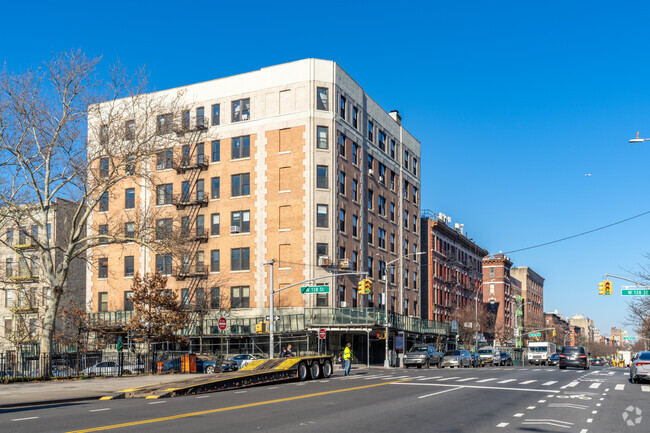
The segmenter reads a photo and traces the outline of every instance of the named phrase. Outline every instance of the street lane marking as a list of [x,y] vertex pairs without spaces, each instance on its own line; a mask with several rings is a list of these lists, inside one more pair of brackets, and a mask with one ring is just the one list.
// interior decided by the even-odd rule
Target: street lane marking
[[580,383],[577,381],[573,381],[568,384],[561,387],[561,389],[564,389],[568,387],[574,387]]
[[595,382],[597,383],[593,383],[588,387],[591,389],[595,389],[599,388],[601,384],[600,382]]
[[154,402],[153,402],[147,403],[151,405],[157,404],[166,403],[166,401],[156,401]]
[[404,381],[395,381],[393,382],[388,382],[335,390],[271,400],[226,407],[182,414],[130,422],[97,427],[67,432],[70,433],[86,433],[143,425],[173,420],[181,419],[210,414],[242,409],[297,400],[339,393],[371,388],[400,383]]
[[501,384],[511,382],[516,381],[516,379],[507,379],[509,380],[505,380],[497,382],[497,383]]
[[208,398],[211,396],[207,395],[205,396],[198,396],[196,397],[197,399]]
[[549,407],[556,408],[569,408],[585,410],[588,406],[575,404],[569,403],[551,403],[547,406]]
[[97,409],[89,410],[89,412],[94,412],[105,411],[112,410],[109,408],[100,408],[102,409]]
[[599,407],[603,404],[600,403],[597,403],[596,406]]
[[609,392],[609,388],[607,388],[606,387],[605,392]]
[[238,394],[241,393],[245,393],[248,391],[244,390],[241,390],[243,391],[237,391],[233,392]]
[[521,413],[517,413],[512,416],[514,417],[521,417],[525,414]]
[[538,403],[544,403],[547,401],[545,400],[539,400]]
[[270,390],[279,388],[276,386],[275,387],[271,387],[267,388]]
[[589,423],[590,423],[594,420],[592,418],[588,418],[586,422]]
[[588,431],[588,429],[583,429],[579,432],[582,433],[587,433]]
[[447,377],[439,380],[440,381],[444,381],[456,379],[458,379],[461,377]]
[[532,410],[536,408],[536,406],[531,406],[527,407],[528,410]]
[[624,390],[625,386],[624,384],[618,384],[615,386],[615,390]]
[[24,417],[26,418],[11,419],[11,421],[21,421],[35,419],[39,418],[37,417]]
[[558,382],[556,381],[549,381],[544,383],[543,382],[542,386],[549,386],[554,384]]
[[441,378],[444,376],[429,376],[431,377],[427,377],[416,379],[422,381],[427,380],[431,380]]
[[478,379],[478,377],[471,377],[467,378],[458,380],[458,382],[462,382]]
[[477,383],[481,383],[497,380],[497,378],[487,378],[489,379],[485,379],[477,381]]
[[597,410],[593,410],[592,413],[592,414],[596,414],[599,412]]
[[642,385],[641,388],[643,392],[650,392],[650,385]]
[[392,384],[398,385],[421,386],[454,387],[480,389],[500,390],[511,391],[537,392],[546,393],[550,392],[555,393],[560,393],[560,390],[546,390],[536,389],[522,388],[508,387],[490,386],[468,385],[449,384],[431,383],[414,383],[403,381],[397,381]]
[[453,391],[460,389],[461,388],[453,388],[449,389],[433,393],[417,397],[420,399],[436,395],[448,392]]
[[548,425],[565,428],[570,428],[574,424],[569,422],[559,420],[549,419],[525,419],[521,424],[528,425]]
[[537,382],[537,380],[529,380],[525,381],[519,383],[522,385],[524,385],[529,384],[535,382]]
[[508,425],[510,424],[508,423],[504,422],[499,424],[495,427],[499,427],[502,428],[507,426]]

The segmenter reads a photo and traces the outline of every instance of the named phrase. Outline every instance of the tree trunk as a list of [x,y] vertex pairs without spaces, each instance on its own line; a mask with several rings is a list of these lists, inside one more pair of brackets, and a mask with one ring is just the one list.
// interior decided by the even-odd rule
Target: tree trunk
[[43,322],[43,328],[40,339],[39,372],[41,376],[51,376],[51,370],[52,348],[52,342],[56,315],[62,292],[62,287],[52,287],[51,297],[47,306]]

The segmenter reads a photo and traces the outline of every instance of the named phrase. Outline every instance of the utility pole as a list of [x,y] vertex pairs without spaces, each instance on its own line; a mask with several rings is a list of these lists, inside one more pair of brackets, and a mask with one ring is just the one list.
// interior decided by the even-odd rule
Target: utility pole
[[262,264],[265,265],[270,265],[270,272],[269,307],[270,318],[269,323],[269,341],[270,345],[269,350],[269,360],[274,358],[274,300],[274,290],[273,271],[275,260],[274,258],[268,262]]

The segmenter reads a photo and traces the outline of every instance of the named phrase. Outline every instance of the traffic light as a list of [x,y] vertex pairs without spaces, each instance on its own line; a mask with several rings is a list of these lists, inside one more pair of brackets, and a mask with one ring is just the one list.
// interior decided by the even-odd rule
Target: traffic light
[[552,333],[552,334],[555,338],[556,334],[556,330],[553,330]]
[[358,292],[361,296],[361,294],[365,294],[365,279],[363,279],[358,282]]
[[365,279],[365,293],[368,294],[372,294],[372,281],[369,279]]
[[605,295],[606,293],[605,284],[604,280],[603,282],[600,282],[598,286],[599,286],[599,289],[598,294],[601,295]]
[[376,335],[377,339],[378,339],[382,340],[386,338],[386,334],[384,330],[383,332],[378,332]]
[[358,286],[358,290],[359,294],[372,294],[372,281],[369,279],[363,279],[359,281]]
[[605,294],[607,295],[611,295],[613,294],[612,283],[610,280],[605,280],[604,282]]

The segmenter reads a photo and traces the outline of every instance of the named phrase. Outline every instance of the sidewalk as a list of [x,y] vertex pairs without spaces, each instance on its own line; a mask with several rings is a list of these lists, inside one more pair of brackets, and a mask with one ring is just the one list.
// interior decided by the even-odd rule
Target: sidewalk
[[[97,400],[103,396],[127,389],[160,383],[171,382],[186,378],[199,377],[205,377],[205,374],[171,374],[167,375],[158,375],[98,378],[79,380],[57,380],[41,382],[24,382],[8,384],[0,384],[0,408],[6,408],[70,402],[88,400]],[[369,368],[364,364],[352,364],[353,371],[367,370]],[[342,371],[340,364],[334,364],[334,373]],[[380,368],[375,365],[370,368]]]

